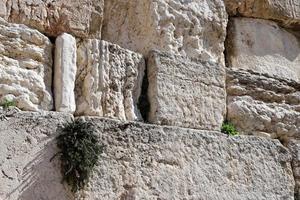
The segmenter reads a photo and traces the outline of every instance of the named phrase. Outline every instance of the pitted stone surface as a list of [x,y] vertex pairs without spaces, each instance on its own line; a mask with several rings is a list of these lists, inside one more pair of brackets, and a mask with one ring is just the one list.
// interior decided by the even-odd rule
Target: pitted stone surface
[[289,149],[292,155],[292,168],[294,176],[295,182],[295,198],[296,200],[300,198],[300,140],[298,139],[291,139],[287,141],[285,141],[285,144],[288,149]]
[[148,94],[150,105],[149,121],[157,124],[178,126],[192,128],[211,130],[220,130],[226,111],[225,76],[225,69],[215,63],[201,61],[193,62],[182,58],[182,57],[156,51],[152,51],[148,60],[148,79],[149,83]]
[[227,70],[227,92],[228,96],[227,100],[228,120],[236,125],[241,132],[247,134],[255,134],[268,136],[274,138],[279,138],[284,139],[289,137],[294,138],[300,138],[300,84],[297,82],[277,79],[264,74],[249,72],[238,70]]
[[26,200],[49,199],[54,200],[69,200],[73,199],[71,194],[65,188],[61,183],[62,179],[60,171],[60,164],[58,156],[51,161],[50,160],[58,151],[54,138],[56,135],[56,129],[61,124],[71,120],[72,116],[67,114],[48,112],[40,113],[21,112],[7,116],[7,120],[0,121],[0,193],[0,199],[11,200],[15,200],[19,199]]
[[272,20],[281,22],[282,25],[292,28],[298,29],[300,26],[300,5],[299,0],[225,0],[227,11],[231,16],[241,16],[253,18],[258,18]]
[[[254,137],[229,137],[218,132],[149,125],[141,123],[131,123],[95,117],[85,117],[85,120],[93,122],[95,125],[104,149],[86,190],[80,193],[87,199],[99,200],[124,199],[184,199],[239,200],[282,200],[293,200],[294,190],[293,174],[291,170],[291,154],[276,140]],[[6,120],[0,121],[0,198],[10,200],[23,199],[21,200],[48,199],[70,200],[74,198],[61,183],[60,165],[58,157],[51,158],[58,152],[54,139],[57,133],[57,129],[61,124],[71,120],[72,116],[67,114],[49,112],[39,113],[20,112],[8,116]]]
[[226,46],[228,66],[232,68],[250,70],[275,76],[286,79],[300,80],[300,40],[293,34],[282,28],[274,22],[265,20],[245,18],[231,18],[228,31],[228,38]]
[[57,37],[55,45],[55,57],[54,80],[54,86],[55,106],[55,110],[63,112],[74,113],[76,109],[75,96],[74,90],[75,86],[76,71],[77,69],[76,65],[77,59],[77,52],[76,39],[71,35],[65,33]]
[[142,55],[122,48],[120,46],[104,41],[93,39],[89,40],[86,40],[79,44],[78,51],[77,66],[76,91],[77,115],[85,115],[102,116],[120,119],[121,120],[141,120],[141,115],[137,107],[137,103],[141,92],[141,88],[145,67],[145,62]]
[[226,36],[227,14],[223,0],[197,1],[159,0],[109,0],[105,2],[105,13],[103,25],[103,39],[119,45],[125,48],[141,53],[145,56],[148,56],[149,51],[155,49],[185,56],[192,58],[200,58],[206,60],[210,60],[219,61],[220,64],[224,64],[224,58],[223,54],[224,48],[223,44]]
[[101,34],[102,23],[104,3],[104,0],[29,0],[0,0],[0,16],[11,22],[24,24],[36,29],[50,36],[57,36],[64,32],[67,32],[78,37],[95,37],[100,38]]
[[53,103],[51,94],[52,76],[52,44],[48,38],[37,31],[29,28],[23,25],[12,24],[7,22],[0,18],[0,92],[1,104],[5,99],[14,101],[19,108],[23,110],[36,111],[40,109],[47,110],[51,110],[53,107]]
[[200,131],[175,127],[166,127],[149,125],[138,123],[122,123],[115,121],[97,118],[88,119],[97,125],[100,136],[100,140],[105,147],[103,153],[89,185],[89,189],[85,193],[87,199],[101,200],[122,199],[194,199],[217,200],[268,200],[272,199],[277,200],[283,199],[294,200],[294,182],[291,167],[291,154],[276,140],[253,137],[229,137],[218,132],[206,131]]

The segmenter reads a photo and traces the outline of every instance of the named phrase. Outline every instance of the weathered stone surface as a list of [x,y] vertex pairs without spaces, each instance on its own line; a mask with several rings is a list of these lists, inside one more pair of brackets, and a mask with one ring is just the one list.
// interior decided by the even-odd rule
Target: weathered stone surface
[[229,24],[227,47],[227,59],[229,67],[237,69],[249,69],[261,73],[265,73],[287,79],[300,80],[300,40],[293,34],[280,27],[274,22],[264,20],[245,18],[233,18]]
[[300,28],[300,4],[299,0],[224,0],[226,5],[227,11],[231,16],[242,16],[254,18],[268,19],[281,22],[285,26],[292,28]]
[[285,144],[290,151],[292,155],[292,168],[294,176],[295,184],[295,200],[300,199],[300,140],[294,139],[293,139],[286,141],[286,144]]
[[91,36],[100,38],[101,34],[102,23],[104,3],[104,0],[55,0],[57,1],[49,0],[0,0],[0,16],[12,22],[25,24],[42,32],[52,36],[57,36],[64,32],[70,33],[78,37],[84,37]]
[[149,51],[155,49],[172,53],[179,54],[193,58],[200,58],[206,60],[218,60],[223,65],[223,55],[224,47],[223,43],[226,35],[227,15],[223,0],[197,1],[159,0],[109,0],[105,2],[105,13],[103,25],[102,39],[118,44],[123,47],[141,53],[147,57]]
[[227,108],[228,112],[227,116],[229,121],[235,124],[242,133],[264,135],[274,138],[284,139],[288,137],[296,138],[300,138],[300,83],[291,81],[276,79],[265,74],[261,74],[236,70],[227,70],[227,91],[228,97],[227,99],[228,103]]
[[54,82],[54,86],[55,106],[55,110],[63,112],[74,113],[76,109],[75,97],[74,88],[75,90],[76,67],[77,58],[76,56],[77,52],[76,41],[74,37],[65,33],[57,37],[55,45],[55,59]]
[[102,116],[121,119],[122,120],[140,120],[141,116],[137,107],[137,103],[141,92],[141,88],[145,67],[145,62],[142,55],[136,53],[122,48],[117,45],[94,39],[93,39],[80,42],[77,52],[78,57],[77,62],[76,94],[77,108],[76,115],[89,115]]
[[16,106],[24,110],[36,111],[40,109],[48,110],[52,109],[53,105],[51,93],[52,75],[52,45],[49,39],[37,31],[29,28],[23,25],[11,24],[6,22],[0,17],[0,97],[2,102],[6,98],[16,102]]
[[[228,137],[218,132],[206,131],[200,131],[175,127],[166,127],[150,125],[139,123],[125,123],[114,120],[89,117],[85,119],[95,123],[100,137],[101,144],[105,147],[87,190],[83,193],[86,199],[100,200],[123,199],[201,199],[221,200],[225,199],[240,200],[267,200],[271,199],[278,200],[282,199],[293,200],[294,190],[294,182],[291,167],[291,154],[276,140],[252,137]],[[48,112],[44,113],[32,113],[22,112],[9,115],[8,119],[0,122],[0,183],[0,198],[11,200],[55,199],[64,200],[75,199],[61,183],[60,164],[57,156],[50,163],[50,159],[57,151],[54,140],[58,125],[70,120],[72,116],[65,114]]]
[[148,77],[149,83],[148,94],[150,105],[149,121],[156,124],[169,125],[210,130],[220,130],[226,110],[225,77],[225,70],[222,66],[218,66],[217,63],[200,61],[194,62],[184,59],[181,57],[155,51],[152,52],[148,60]]
[[87,199],[101,200],[122,199],[196,199],[219,200],[262,200],[278,199],[294,200],[294,182],[290,164],[292,155],[276,140],[269,140],[264,138],[248,137],[228,137],[218,132],[202,131],[172,127],[164,127],[134,123],[122,123],[110,120],[94,118],[90,120],[97,124],[101,140],[105,148],[90,184],[90,188],[85,193]]
[[46,113],[38,113],[20,112],[10,116],[5,120],[0,122],[0,194],[0,199],[13,200],[21,199],[26,200],[48,199],[55,200],[72,200],[71,196],[61,183],[62,178],[60,171],[60,165],[58,157],[57,157],[50,162],[51,157],[55,155],[58,151],[54,139],[58,125],[71,119],[70,115],[65,114],[48,112]]

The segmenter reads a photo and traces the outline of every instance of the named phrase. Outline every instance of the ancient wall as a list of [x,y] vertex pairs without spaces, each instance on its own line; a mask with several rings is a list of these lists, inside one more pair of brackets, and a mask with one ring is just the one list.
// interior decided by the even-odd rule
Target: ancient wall
[[[59,161],[50,162],[48,158],[57,151],[54,140],[59,125],[76,117],[82,117],[95,123],[102,143],[107,147],[88,187],[83,193],[85,199],[289,199],[300,199],[300,82],[300,0],[211,0],[207,1],[151,0],[21,0],[0,0],[0,103],[3,107],[0,118],[0,199],[73,199],[79,197],[70,192],[67,186],[60,184]],[[231,122],[244,137],[229,137],[220,132],[222,124],[226,121]],[[9,103],[16,108],[6,108]]]

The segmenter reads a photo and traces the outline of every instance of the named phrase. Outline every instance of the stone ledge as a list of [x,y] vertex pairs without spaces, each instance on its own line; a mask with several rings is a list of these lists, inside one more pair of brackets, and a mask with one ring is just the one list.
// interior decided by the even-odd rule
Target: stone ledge
[[[291,166],[291,154],[276,140],[254,137],[230,137],[214,131],[204,131],[173,127],[150,125],[137,122],[127,123],[109,119],[90,117],[85,117],[84,119],[94,122],[97,127],[101,141],[105,148],[99,163],[91,180],[89,189],[84,192],[88,199],[158,199],[195,199],[199,198],[208,199],[254,199],[293,199],[294,191],[294,181]],[[6,120],[0,121],[0,148],[1,152],[0,161],[0,169],[2,173],[0,177],[0,198],[29,200],[42,198],[67,200],[73,198],[60,182],[61,178],[58,159],[53,162],[48,161],[57,151],[53,139],[58,125],[73,117],[68,114],[49,112],[38,113],[20,112],[12,115]]]

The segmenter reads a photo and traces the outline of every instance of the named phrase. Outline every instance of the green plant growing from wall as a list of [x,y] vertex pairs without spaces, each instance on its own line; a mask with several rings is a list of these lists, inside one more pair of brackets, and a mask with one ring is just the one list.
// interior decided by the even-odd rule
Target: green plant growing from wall
[[65,124],[57,138],[57,145],[60,150],[60,154],[61,164],[63,176],[63,180],[70,185],[73,192],[83,189],[88,181],[92,171],[96,164],[102,151],[102,147],[99,143],[97,135],[95,134],[96,130],[94,125],[89,122],[85,122],[81,120],[75,120],[74,122]]
[[222,133],[232,136],[238,136],[239,134],[239,132],[238,132],[233,124],[229,122],[225,122],[222,124],[221,131]]
[[5,99],[3,103],[1,105],[4,109],[8,109],[10,107],[15,107],[16,106],[16,102],[12,100],[6,99]]

